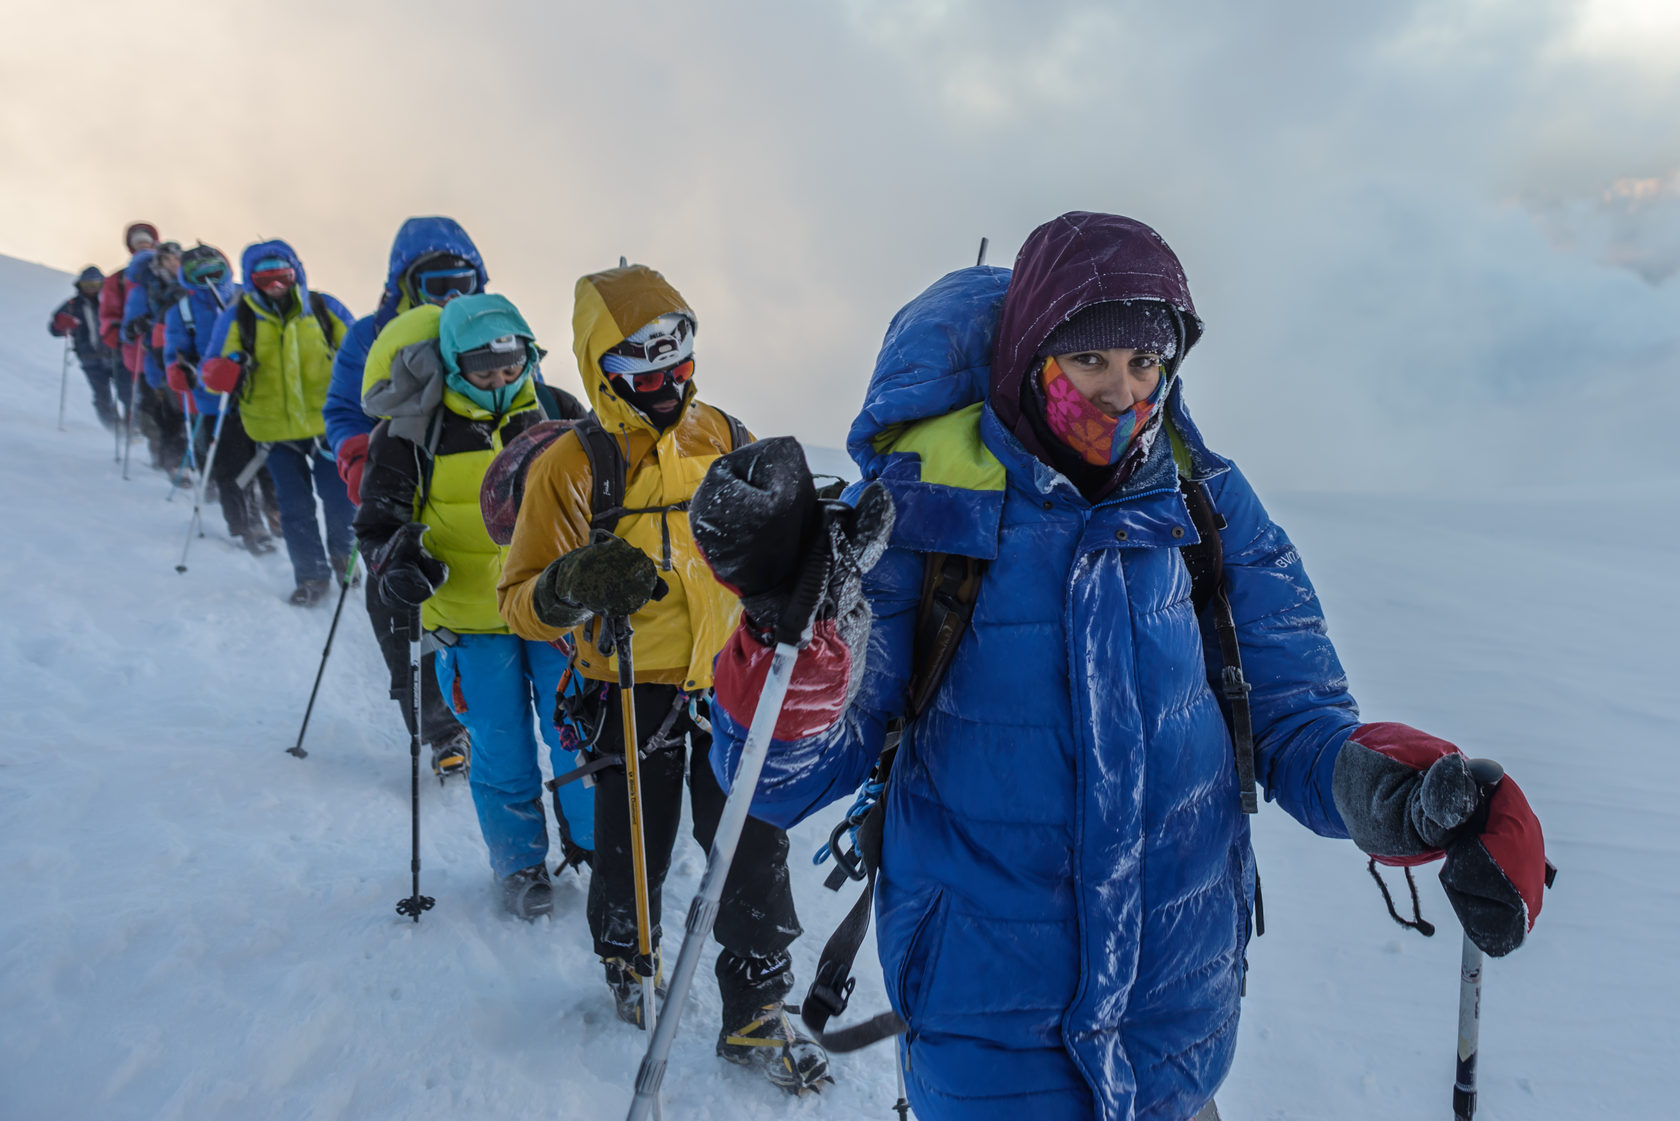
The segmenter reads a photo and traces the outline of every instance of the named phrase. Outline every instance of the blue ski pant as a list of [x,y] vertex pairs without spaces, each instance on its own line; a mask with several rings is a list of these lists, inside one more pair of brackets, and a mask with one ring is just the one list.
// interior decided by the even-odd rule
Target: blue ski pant
[[322,545],[316,502],[318,494],[326,528],[326,550],[335,556],[348,557],[354,545],[351,524],[355,511],[334,460],[310,440],[271,443],[266,467],[274,483],[275,495],[280,511],[282,533],[297,582],[332,579],[332,571]]
[[[562,774],[577,765],[572,754],[563,750],[551,717],[556,689],[568,659],[549,644],[526,640],[512,634],[467,634],[436,653],[436,675],[444,697],[453,701],[456,716],[470,733],[472,745],[469,784],[494,873],[499,879],[545,861],[549,850],[536,729],[547,746],[554,771]],[[556,791],[562,835],[584,850],[593,850],[593,791],[574,781]]]

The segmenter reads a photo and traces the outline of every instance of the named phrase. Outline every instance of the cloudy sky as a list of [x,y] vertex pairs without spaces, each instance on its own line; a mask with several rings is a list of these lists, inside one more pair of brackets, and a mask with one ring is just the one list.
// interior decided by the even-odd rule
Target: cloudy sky
[[297,0],[284,4],[88,0],[77,5],[15,4],[0,59],[0,252],[69,269],[118,263],[123,222],[146,217],[173,237],[237,249],[260,236],[291,239],[317,285],[366,314],[377,299],[391,236],[406,215],[457,216],[481,245],[496,287],[519,303],[552,350],[549,380],[576,389],[566,357],[574,279],[626,256],[661,269],[698,310],[702,392],[758,429],[840,446],[890,314],[943,272],[971,263],[982,234],[1004,265],[1033,226],[1068,209],[1118,210],[1154,224],[1182,256],[1209,333],[1185,369],[1190,400],[1213,446],[1238,456],[1265,488],[1406,487],[1449,479],[1593,481],[1616,469],[1680,474],[1672,433],[1680,395],[1680,5],[1668,0],[1191,0],[1176,4],[1058,0],[619,0],[614,3]]

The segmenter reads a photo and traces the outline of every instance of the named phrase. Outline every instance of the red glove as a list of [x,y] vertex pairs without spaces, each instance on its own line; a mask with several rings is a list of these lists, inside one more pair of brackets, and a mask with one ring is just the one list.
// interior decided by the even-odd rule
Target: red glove
[[1454,745],[1403,724],[1378,722],[1357,728],[1337,756],[1333,782],[1334,801],[1353,840],[1365,852],[1385,864],[1416,865],[1446,856],[1439,878],[1464,929],[1474,943],[1491,956],[1503,956],[1521,944],[1542,907],[1546,862],[1541,825],[1516,782],[1507,776],[1490,788],[1479,787],[1465,758]]
[[365,466],[370,434],[363,433],[347,438],[340,446],[336,454],[337,465],[339,473],[346,485],[350,501],[355,505],[360,506],[360,487]]
[[183,360],[177,360],[168,367],[166,374],[169,387],[178,394],[190,393],[194,385],[194,375],[191,365]]
[[236,352],[229,356],[217,356],[205,359],[201,365],[199,373],[203,385],[212,392],[221,393],[230,393],[234,391],[246,366],[247,360],[242,353]]
[[156,323],[152,326],[151,341],[151,347],[155,350],[161,350],[165,345],[165,324],[161,323]]
[[55,315],[51,323],[50,331],[54,336],[61,337],[74,330],[77,321],[75,316],[66,310],[60,310]]

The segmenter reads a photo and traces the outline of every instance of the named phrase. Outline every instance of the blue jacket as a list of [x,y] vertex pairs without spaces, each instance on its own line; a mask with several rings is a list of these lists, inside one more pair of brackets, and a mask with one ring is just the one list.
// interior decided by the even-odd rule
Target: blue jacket
[[[124,273],[128,284],[124,302],[123,323],[125,330],[132,321],[142,316],[151,315],[154,323],[161,321],[151,298],[151,291],[156,281],[150,266],[156,251],[144,250],[134,255]],[[145,349],[144,371],[147,384],[156,390],[164,385],[164,370],[150,344],[150,332],[141,341]]]
[[478,270],[479,288],[482,292],[488,279],[477,247],[458,223],[446,217],[418,217],[405,220],[392,244],[386,284],[375,312],[356,321],[338,350],[323,412],[327,439],[335,453],[346,438],[371,432],[375,422],[362,409],[362,388],[364,369],[369,349],[381,330],[396,316],[414,306],[413,296],[402,289],[403,276],[416,260],[433,253],[451,253],[470,261]]
[[[227,357],[246,348],[237,327],[240,306],[250,308],[253,329],[248,380],[240,395],[240,414],[247,434],[257,443],[319,438],[323,433],[322,410],[331,374],[333,353],[347,335],[353,317],[340,301],[328,294],[319,292],[328,320],[320,325],[313,314],[311,295],[304,268],[293,248],[283,240],[271,240],[248,245],[241,254],[241,273],[245,278],[235,298],[218,318],[202,357]],[[250,281],[254,265],[267,257],[279,257],[291,263],[296,279],[295,297],[284,316],[277,313]]]
[[[225,277],[212,293],[211,287],[189,283],[181,274],[178,279],[186,294],[168,309],[165,318],[164,364],[166,368],[181,358],[196,369],[201,358],[207,353],[217,320],[224,308],[232,304],[239,290],[230,277]],[[199,386],[194,387],[193,396],[201,414],[211,416],[218,414],[221,397]]]
[[[978,267],[944,277],[894,318],[849,445],[865,477],[886,484],[898,510],[890,548],[864,581],[873,621],[857,695],[835,727],[805,740],[773,743],[752,813],[787,825],[854,791],[878,755],[887,722],[904,711],[926,552],[961,553],[988,561],[973,619],[928,710],[906,730],[889,787],[876,911],[881,959],[893,1008],[908,1022],[910,1100],[923,1121],[1026,1114],[1182,1121],[1211,1097],[1232,1061],[1255,878],[1248,823],[1240,810],[1230,734],[1205,674],[1218,644],[1195,616],[1181,546],[1198,540],[1177,484],[1181,473],[1204,482],[1224,519],[1225,573],[1250,681],[1259,773],[1268,797],[1321,835],[1346,836],[1330,792],[1336,752],[1357,724],[1356,710],[1299,555],[1233,464],[1209,450],[1190,419],[1180,381],[1166,398],[1171,432],[1117,491],[1094,506],[999,423],[987,391],[996,320],[1009,273]],[[715,706],[714,768],[728,785],[746,729]]]

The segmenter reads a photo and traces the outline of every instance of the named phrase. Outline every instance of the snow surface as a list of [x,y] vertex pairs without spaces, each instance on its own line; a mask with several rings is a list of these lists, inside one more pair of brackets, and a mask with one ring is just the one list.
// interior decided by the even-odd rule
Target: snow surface
[[[213,508],[186,575],[174,572],[189,509],[145,466],[124,484],[73,370],[67,432],[55,432],[60,349],[44,322],[71,286],[66,273],[0,258],[0,483],[6,532],[0,567],[0,681],[15,734],[0,757],[0,1110],[5,1119],[612,1118],[622,1116],[645,1037],[614,1020],[582,917],[582,884],[562,885],[553,919],[529,925],[500,915],[466,787],[423,778],[423,891],[439,902],[416,926],[392,910],[408,892],[409,755],[358,594],[347,606],[301,761],[284,753],[295,738],[332,612],[289,608],[285,553],[258,560],[232,547]],[[1505,762],[1541,814],[1560,877],[1529,945],[1486,969],[1480,1113],[1484,1120],[1674,1116],[1667,1064],[1680,1044],[1680,956],[1674,952],[1680,905],[1680,697],[1675,689],[1680,480],[1620,480],[1608,447],[1579,489],[1536,493],[1270,497],[1309,562],[1367,717],[1409,721]],[[1431,941],[1393,926],[1352,847],[1318,839],[1267,805],[1255,825],[1269,934],[1255,941],[1237,1065],[1218,1099],[1227,1121],[1450,1117],[1459,945],[1449,906],[1430,871],[1420,877],[1424,912],[1443,928]],[[895,1078],[887,1049],[836,1058],[837,1086],[796,1102],[711,1055],[719,1007],[707,960],[665,1083],[669,1119],[890,1118]],[[820,946],[853,898],[831,896],[803,863],[834,818],[828,814],[795,830],[795,890],[808,933],[793,949],[803,990]],[[666,892],[665,930],[676,933],[704,861],[685,838]],[[881,982],[867,949],[855,1009],[884,1008]]]

